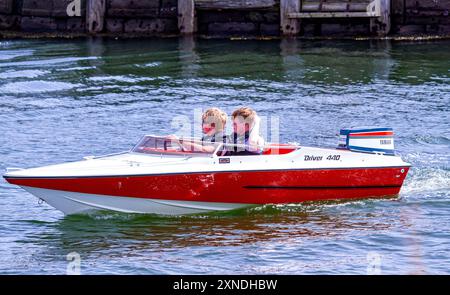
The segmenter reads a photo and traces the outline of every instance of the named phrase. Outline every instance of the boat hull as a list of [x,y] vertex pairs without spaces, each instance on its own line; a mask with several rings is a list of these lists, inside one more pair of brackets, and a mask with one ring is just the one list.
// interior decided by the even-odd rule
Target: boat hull
[[394,167],[311,169],[240,171],[229,171],[134,175],[67,177],[5,177],[9,183],[18,185],[66,214],[80,213],[92,210],[111,210],[123,212],[175,215],[234,209],[252,205],[271,204],[298,203],[308,201],[350,199],[380,197],[398,194],[408,171],[409,166]]
[[245,204],[237,204],[214,202],[198,202],[142,198],[122,197],[80,193],[45,189],[22,186],[26,191],[43,200],[51,206],[59,210],[67,215],[89,213],[106,210],[127,213],[158,214],[163,215],[181,215],[203,213],[214,211],[227,211],[249,206]]

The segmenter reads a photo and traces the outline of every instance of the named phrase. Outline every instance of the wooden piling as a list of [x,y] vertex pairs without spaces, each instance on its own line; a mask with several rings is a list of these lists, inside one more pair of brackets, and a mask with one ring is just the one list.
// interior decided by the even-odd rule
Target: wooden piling
[[196,32],[195,23],[195,5],[194,0],[178,0],[178,27],[181,35],[187,35],[192,34]]
[[286,36],[290,36],[297,35],[300,30],[300,20],[295,18],[290,18],[288,15],[292,13],[300,13],[300,0],[280,0],[280,30],[282,35]]
[[106,6],[106,0],[87,0],[86,22],[87,28],[88,33],[94,34],[103,31],[104,25]]
[[380,16],[378,20],[380,21],[379,35],[385,36],[389,33],[391,26],[390,16],[391,0],[379,0],[380,4]]
[[370,31],[376,30],[377,34],[380,36],[385,36],[389,33],[391,25],[390,18],[391,4],[391,0],[373,0],[369,5],[368,9],[376,11],[377,17],[370,20]]

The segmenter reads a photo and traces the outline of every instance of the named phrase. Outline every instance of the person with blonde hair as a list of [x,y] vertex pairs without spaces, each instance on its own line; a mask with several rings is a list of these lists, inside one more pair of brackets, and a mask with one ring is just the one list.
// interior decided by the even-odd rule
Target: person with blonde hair
[[225,136],[224,132],[227,120],[227,114],[223,111],[218,108],[214,107],[206,110],[202,115],[202,131],[204,135],[201,140],[204,142],[219,142],[224,140]]
[[184,149],[189,151],[202,152],[213,152],[217,146],[213,143],[225,143],[227,138],[224,132],[227,120],[227,114],[218,108],[214,107],[206,110],[202,115],[202,129],[203,135],[201,139],[201,142],[189,140],[177,139]]
[[260,135],[260,119],[255,110],[248,107],[242,107],[237,109],[232,113],[233,127],[233,131],[229,138],[229,142],[231,145],[227,150],[226,155],[257,155],[262,153],[264,144],[264,139]]

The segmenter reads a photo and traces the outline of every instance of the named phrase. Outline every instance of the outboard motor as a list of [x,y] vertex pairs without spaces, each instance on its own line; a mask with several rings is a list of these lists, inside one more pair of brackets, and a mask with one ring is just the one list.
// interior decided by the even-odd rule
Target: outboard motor
[[390,155],[394,155],[394,140],[393,136],[394,134],[392,128],[372,128],[349,128],[341,129],[340,132],[338,147],[340,149],[347,149],[353,151],[371,153],[383,154]]

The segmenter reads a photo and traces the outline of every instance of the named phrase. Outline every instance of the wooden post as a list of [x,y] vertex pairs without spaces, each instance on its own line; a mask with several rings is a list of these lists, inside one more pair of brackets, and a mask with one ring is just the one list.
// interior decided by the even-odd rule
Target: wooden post
[[372,32],[374,27],[375,27],[379,36],[385,36],[389,33],[391,25],[390,18],[391,4],[391,0],[375,0],[370,3],[368,9],[372,7],[376,10],[376,13],[380,16],[377,18],[372,18],[370,22],[370,31]]
[[288,13],[300,13],[300,0],[280,0],[280,28],[282,35],[286,36],[290,36],[298,34],[300,30],[300,21],[297,19],[288,17]]
[[390,15],[391,1],[389,0],[379,0],[380,6],[380,15],[379,19],[380,25],[379,35],[385,36],[389,33],[391,26]]
[[195,28],[195,5],[194,0],[178,0],[178,27],[181,35],[186,35],[195,33],[196,29]]
[[87,31],[94,34],[103,31],[104,25],[104,17],[106,9],[106,0],[87,0],[86,23],[87,27]]

